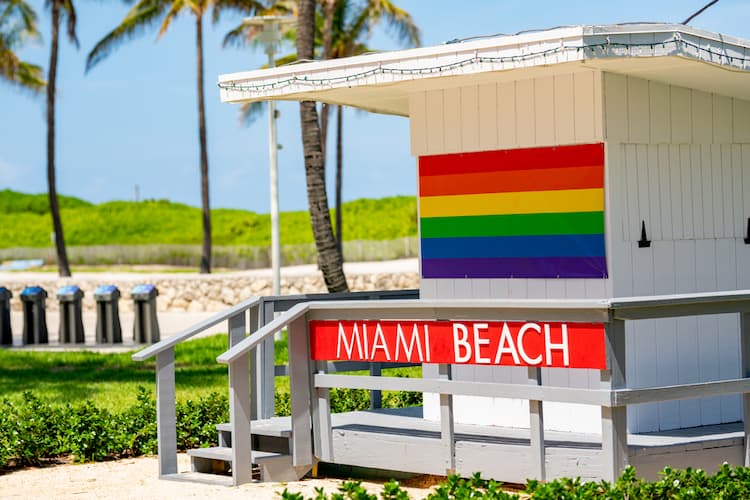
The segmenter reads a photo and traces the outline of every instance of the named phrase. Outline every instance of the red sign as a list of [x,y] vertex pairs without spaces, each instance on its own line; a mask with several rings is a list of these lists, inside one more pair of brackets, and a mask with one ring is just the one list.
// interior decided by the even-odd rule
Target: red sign
[[336,360],[493,365],[606,369],[604,325],[599,323],[442,321],[326,321],[309,322],[312,360]]

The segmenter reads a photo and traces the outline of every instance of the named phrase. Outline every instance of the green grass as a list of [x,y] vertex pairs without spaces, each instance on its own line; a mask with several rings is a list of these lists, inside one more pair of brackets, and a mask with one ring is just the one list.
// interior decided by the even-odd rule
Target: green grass
[[[61,215],[65,232],[66,243],[70,246],[129,245],[187,245],[200,243],[202,234],[200,209],[190,206],[165,200],[149,200],[138,202],[116,201],[94,204],[73,197],[60,197]],[[387,240],[417,235],[416,202],[414,197],[399,196],[376,200],[362,199],[344,203],[344,240]],[[32,195],[3,189],[0,193],[0,215],[4,222],[0,227],[0,248],[33,247],[39,248],[50,247],[51,224],[45,195]],[[228,209],[213,209],[212,214],[212,239],[214,245],[268,246],[270,242],[270,216],[242,210]],[[307,211],[285,212],[280,215],[280,226],[282,245],[294,245],[314,242]]]
[[[89,401],[102,408],[112,411],[120,411],[135,404],[139,385],[153,395],[155,389],[155,362],[136,362],[131,360],[132,353],[102,353],[78,351],[54,352],[14,350],[0,349],[0,400],[6,398],[15,402],[22,401],[24,391],[31,391],[42,400],[53,403],[82,403]],[[227,334],[220,334],[188,341],[176,346],[175,353],[177,400],[195,399],[213,392],[227,393],[227,367],[217,363],[215,358],[227,349]],[[421,377],[421,367],[383,370],[383,376]],[[286,364],[288,359],[286,338],[276,342],[275,364]],[[289,377],[275,377],[276,393],[289,393]],[[356,372],[363,376],[367,372]]]

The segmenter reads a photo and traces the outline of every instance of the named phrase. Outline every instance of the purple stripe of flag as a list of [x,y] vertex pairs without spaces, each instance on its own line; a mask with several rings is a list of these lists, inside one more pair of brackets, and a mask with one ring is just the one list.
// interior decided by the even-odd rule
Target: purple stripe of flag
[[544,258],[483,258],[453,259],[449,258],[427,259],[422,259],[422,278],[607,278],[606,257],[546,257]]

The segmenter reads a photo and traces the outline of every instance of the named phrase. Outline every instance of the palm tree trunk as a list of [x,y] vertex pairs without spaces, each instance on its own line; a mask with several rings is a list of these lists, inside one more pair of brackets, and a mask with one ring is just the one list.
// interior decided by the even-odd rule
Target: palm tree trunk
[[336,155],[336,192],[335,196],[336,210],[336,236],[338,248],[343,260],[343,237],[342,208],[342,179],[343,157],[343,131],[342,124],[343,114],[342,110],[343,108],[340,104],[337,108],[337,132]]
[[59,39],[60,5],[57,0],[51,0],[51,7],[51,44],[47,91],[47,170],[48,194],[53,226],[59,275],[65,277],[71,276],[66,250],[62,225],[60,215],[56,189],[55,156],[55,102],[56,80]]
[[[332,42],[333,38],[333,27],[334,15],[336,4],[336,0],[325,0],[324,5],[323,47],[322,59],[329,59],[331,55]],[[328,125],[330,113],[330,107],[328,103],[323,103],[321,110],[321,138],[323,159],[324,165],[326,162],[327,135],[328,129]]]
[[199,123],[200,163],[203,231],[202,246],[202,252],[200,264],[200,273],[211,273],[211,227],[209,193],[208,167],[204,89],[203,58],[202,15],[196,15],[196,52],[197,74],[198,111]]
[[[325,186],[324,165],[321,146],[321,135],[315,103],[311,101],[302,101],[300,105],[300,114],[310,218],[319,258],[319,265],[329,292],[349,291],[343,269],[342,261],[332,229]],[[300,0],[299,5],[297,37],[297,51],[299,59],[313,59],[313,47],[315,0]]]

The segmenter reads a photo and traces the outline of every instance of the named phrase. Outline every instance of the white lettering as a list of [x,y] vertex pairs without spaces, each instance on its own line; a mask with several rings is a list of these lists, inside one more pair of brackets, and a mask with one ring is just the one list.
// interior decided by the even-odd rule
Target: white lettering
[[490,341],[489,339],[481,337],[481,330],[487,330],[489,326],[487,323],[473,323],[474,344],[474,348],[475,362],[479,364],[489,364],[491,360],[489,357],[482,357],[481,352],[482,346],[489,345]]
[[561,350],[563,353],[563,365],[567,367],[569,364],[568,337],[567,332],[567,324],[562,324],[561,326],[562,338],[560,343],[556,344],[552,343],[551,338],[550,326],[545,323],[544,328],[546,348],[546,362],[547,366],[552,366],[552,350]]
[[370,356],[368,351],[369,347],[369,341],[367,328],[367,324],[363,324],[363,336],[364,340],[363,344],[364,348],[364,359],[369,359]]
[[385,340],[383,332],[380,323],[377,323],[376,330],[373,340],[373,344],[371,352],[371,358],[374,359],[377,351],[379,349],[383,350],[387,361],[391,361],[391,358],[388,346]]
[[395,357],[398,361],[401,348],[403,345],[403,350],[406,355],[407,361],[412,361],[412,353],[416,344],[417,353],[419,362],[423,362],[424,358],[417,323],[414,324],[411,339],[409,345],[407,346],[404,333],[400,323],[397,326],[397,333]]
[[[454,323],[453,326],[454,350],[455,363],[465,363],[470,361],[472,355],[471,350],[471,346],[467,340],[468,338],[468,329],[464,324],[458,323]],[[459,352],[462,347],[465,351],[465,355],[460,355]],[[461,333],[459,337],[459,329]]]
[[517,346],[521,359],[529,365],[536,365],[541,364],[543,358],[541,354],[534,358],[529,357],[524,347],[524,337],[528,330],[534,330],[537,334],[541,334],[541,328],[536,323],[526,323],[519,330],[517,341]]
[[337,359],[341,359],[341,352],[342,342],[348,359],[352,360],[352,355],[355,344],[356,343],[358,354],[360,359],[364,359],[362,355],[362,344],[358,328],[355,322],[352,331],[351,341],[349,343],[347,340],[345,331],[341,322],[339,322],[337,348],[337,353],[336,355]]
[[514,363],[515,365],[519,365],[520,363],[509,327],[508,327],[507,323],[503,323],[503,326],[498,348],[494,361],[494,365],[499,365],[503,354],[508,353],[513,357]]
[[428,364],[431,360],[430,339],[428,325],[424,325],[424,333],[425,345],[426,361]]

